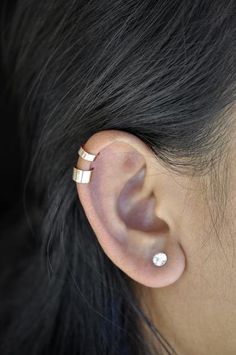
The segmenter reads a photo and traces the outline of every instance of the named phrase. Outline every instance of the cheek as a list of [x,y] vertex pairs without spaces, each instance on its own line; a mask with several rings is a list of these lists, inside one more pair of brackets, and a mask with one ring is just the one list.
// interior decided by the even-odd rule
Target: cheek
[[228,299],[235,303],[236,285],[236,279],[234,276],[236,273],[236,214],[236,199],[227,201],[227,203],[222,205],[222,209],[219,208],[219,202],[204,198],[194,193],[190,198],[186,199],[184,208],[182,212],[183,214],[181,228],[181,241],[186,254],[187,262],[185,286],[189,293],[191,287],[193,291],[192,296],[206,299],[209,297],[219,301],[223,299]]
[[179,206],[176,210],[176,215],[175,220],[179,222],[175,229],[177,233],[187,257],[188,267],[189,272],[199,272],[204,260],[208,258],[209,255],[215,247],[216,242],[214,237],[215,229],[212,223],[212,210],[211,212],[205,198],[201,193],[199,188],[189,188],[175,203]]

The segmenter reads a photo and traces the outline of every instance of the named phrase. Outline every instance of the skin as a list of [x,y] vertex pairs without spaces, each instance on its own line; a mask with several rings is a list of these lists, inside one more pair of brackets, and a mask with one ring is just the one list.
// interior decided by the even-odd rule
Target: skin
[[[235,297],[236,291],[235,266],[235,245],[234,240],[236,201],[236,165],[233,155],[236,148],[232,145],[227,155],[227,159],[219,169],[222,184],[225,171],[227,171],[227,180],[224,180],[224,188],[227,193],[226,197],[220,206],[212,194],[212,182],[210,174],[200,176],[192,174],[186,175],[175,173],[155,157],[153,153],[138,137],[123,131],[109,130],[95,133],[83,147],[87,152],[98,155],[92,163],[78,157],[77,168],[87,170],[94,168],[90,184],[77,183],[78,196],[101,246],[113,263],[127,274],[145,310],[159,331],[179,355],[228,355],[236,353],[236,316]],[[152,262],[153,255],[161,251],[167,252],[168,260],[164,266],[156,267]],[[147,337],[154,341],[145,328],[143,328]],[[229,161],[229,168],[225,170]],[[224,213],[222,218],[221,207]],[[161,350],[157,343],[157,348]]]

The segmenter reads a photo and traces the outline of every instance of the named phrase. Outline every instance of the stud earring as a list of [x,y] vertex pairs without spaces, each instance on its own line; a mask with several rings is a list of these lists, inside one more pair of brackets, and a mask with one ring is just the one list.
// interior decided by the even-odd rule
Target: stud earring
[[159,253],[154,255],[152,260],[154,265],[157,266],[161,267],[162,266],[166,264],[167,260],[167,255],[165,253],[161,252]]

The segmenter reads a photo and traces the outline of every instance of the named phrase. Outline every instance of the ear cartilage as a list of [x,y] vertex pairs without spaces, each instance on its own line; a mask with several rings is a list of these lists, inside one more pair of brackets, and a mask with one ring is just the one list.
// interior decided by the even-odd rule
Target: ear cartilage
[[167,260],[167,255],[165,253],[161,252],[159,253],[154,255],[152,260],[154,265],[160,267],[166,264]]

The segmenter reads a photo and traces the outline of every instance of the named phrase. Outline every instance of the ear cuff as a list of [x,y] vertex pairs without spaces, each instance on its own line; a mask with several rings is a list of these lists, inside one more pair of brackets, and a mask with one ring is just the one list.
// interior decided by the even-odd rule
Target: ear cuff
[[[73,167],[73,172],[72,177],[73,181],[77,182],[78,183],[89,183],[91,179],[92,171],[95,169],[88,170],[84,170]],[[78,151],[78,155],[82,157],[83,159],[92,162],[90,161],[94,161],[97,155],[92,154],[85,151],[82,146],[81,146],[79,150]]]

